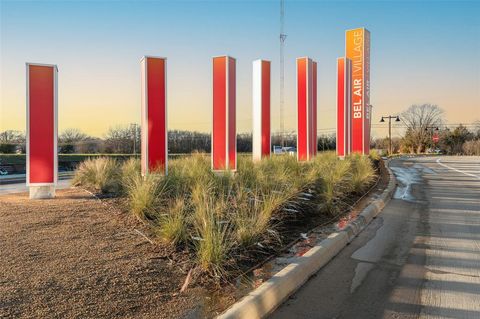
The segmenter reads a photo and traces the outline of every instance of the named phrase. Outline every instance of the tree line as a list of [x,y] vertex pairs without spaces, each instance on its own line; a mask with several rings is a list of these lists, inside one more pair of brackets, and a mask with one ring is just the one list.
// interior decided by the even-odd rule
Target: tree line
[[[392,137],[392,147],[394,153],[408,153],[412,154],[434,152],[441,152],[445,154],[463,155],[480,155],[480,124],[478,120],[468,127],[460,124],[454,127],[447,125],[444,116],[444,112],[439,106],[432,104],[422,104],[420,105],[412,105],[399,115],[404,133],[402,137]],[[74,153],[93,154],[97,153],[114,154],[139,154],[141,150],[141,129],[139,124],[126,125],[110,127],[102,138],[89,136],[76,128],[67,129],[61,132],[58,139],[59,153],[68,154]],[[211,148],[211,137],[210,133],[182,130],[170,130],[168,134],[168,143],[169,153],[175,154],[188,153],[195,151],[210,152]],[[25,153],[25,134],[19,131],[7,130],[0,133],[0,153]],[[274,133],[270,144],[296,147],[296,132],[290,132],[282,135]],[[237,137],[237,151],[242,152],[252,152],[252,133],[239,133]],[[318,135],[317,150],[334,150],[336,146],[335,134]],[[383,150],[387,150],[389,143],[388,137],[372,139],[370,148]]]
[[[444,154],[453,155],[480,155],[480,121],[475,121],[470,127],[460,124],[453,127],[445,123],[444,112],[438,105],[428,104],[413,105],[403,112],[399,114],[400,119],[405,132],[402,137],[392,137],[392,143],[393,153],[407,153],[412,154],[440,152]],[[371,144],[372,148],[384,150],[388,150],[389,141],[388,137],[373,140]]]
[[[90,136],[75,128],[67,129],[63,131],[59,134],[58,141],[59,153],[64,154],[137,154],[141,153],[141,129],[139,125],[133,124],[126,126],[115,126],[108,129],[103,138],[94,137]],[[191,153],[195,151],[204,152],[210,152],[211,148],[211,133],[182,130],[172,130],[168,132],[168,147],[169,153],[178,154]],[[5,131],[0,133],[0,153],[25,153],[25,136],[23,132],[11,131]],[[252,133],[239,133],[237,136],[237,152],[252,152]],[[296,147],[296,134],[289,133],[283,135],[283,139],[279,134],[272,134],[272,145],[281,145],[282,139],[285,146]],[[318,137],[318,146],[319,150],[335,150],[335,135],[322,135]]]

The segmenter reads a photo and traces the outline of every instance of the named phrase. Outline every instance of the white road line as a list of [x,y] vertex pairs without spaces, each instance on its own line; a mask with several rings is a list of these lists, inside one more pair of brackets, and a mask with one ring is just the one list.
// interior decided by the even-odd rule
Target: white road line
[[468,173],[463,171],[450,166],[445,164],[441,163],[440,158],[436,160],[437,163],[442,166],[455,171],[463,174],[469,176],[474,177],[478,179],[480,179],[480,176],[474,174]]

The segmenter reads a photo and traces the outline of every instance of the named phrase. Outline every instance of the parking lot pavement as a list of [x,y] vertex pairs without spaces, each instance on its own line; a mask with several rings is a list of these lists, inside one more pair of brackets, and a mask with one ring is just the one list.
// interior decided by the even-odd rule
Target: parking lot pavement
[[[19,182],[21,183],[1,184],[0,185],[0,196],[6,194],[19,193],[28,192],[28,187],[27,187],[25,182]],[[71,182],[71,178],[67,178],[69,179],[62,179],[58,181],[57,185],[57,189],[65,189],[70,187]]]
[[401,158],[392,161],[390,166],[396,176],[398,185],[394,197],[365,230],[272,314],[270,318],[350,318],[354,319],[371,318],[480,318],[480,157],[441,156],[437,157],[423,157]]

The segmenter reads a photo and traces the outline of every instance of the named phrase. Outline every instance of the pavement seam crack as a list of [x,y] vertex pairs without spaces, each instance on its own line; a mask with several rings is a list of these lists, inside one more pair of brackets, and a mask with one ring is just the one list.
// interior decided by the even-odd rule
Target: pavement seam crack
[[432,273],[439,274],[449,274],[461,276],[466,277],[476,278],[480,278],[480,276],[478,275],[472,275],[459,273],[455,272],[451,272],[439,270],[435,270],[428,267],[425,267],[426,270]]

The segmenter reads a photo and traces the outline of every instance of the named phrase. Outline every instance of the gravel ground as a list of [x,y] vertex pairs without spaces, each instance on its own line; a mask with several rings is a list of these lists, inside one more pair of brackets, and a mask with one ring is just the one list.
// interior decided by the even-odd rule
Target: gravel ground
[[[26,193],[0,196],[0,318],[209,318],[219,313],[235,301],[236,292],[234,287],[227,285],[210,292],[193,282],[184,293],[178,293],[193,262],[187,252],[175,251],[162,244],[153,245],[136,230],[150,237],[148,228],[141,224],[124,211],[117,210],[124,206],[120,199],[105,199],[99,200],[84,190],[72,188],[57,191],[57,198],[50,200],[29,200]],[[382,179],[377,188],[382,189]]]
[[57,192],[57,198],[50,200],[28,200],[26,193],[0,196],[0,318],[176,318],[198,312],[201,290],[193,288],[182,294],[178,294],[188,270],[169,260],[169,252],[161,245],[152,245],[135,230],[146,231],[139,223],[98,200],[86,192],[78,189],[65,189]]

